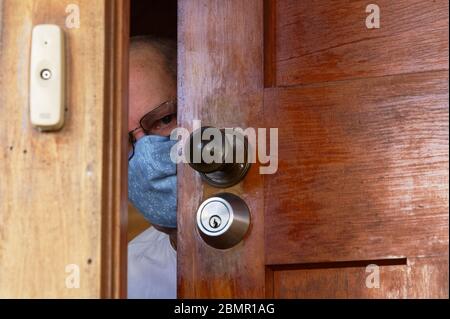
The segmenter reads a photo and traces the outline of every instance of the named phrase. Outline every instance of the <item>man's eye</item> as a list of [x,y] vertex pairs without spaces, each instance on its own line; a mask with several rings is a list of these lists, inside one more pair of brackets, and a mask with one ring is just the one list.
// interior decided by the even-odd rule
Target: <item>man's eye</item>
[[166,125],[170,123],[172,121],[173,117],[173,115],[169,115],[164,117],[160,120],[163,124],[165,124]]
[[163,133],[161,132],[171,127],[172,125],[176,123],[176,113],[174,113],[163,117],[157,120],[151,125],[151,129],[146,130],[150,133],[158,135]]

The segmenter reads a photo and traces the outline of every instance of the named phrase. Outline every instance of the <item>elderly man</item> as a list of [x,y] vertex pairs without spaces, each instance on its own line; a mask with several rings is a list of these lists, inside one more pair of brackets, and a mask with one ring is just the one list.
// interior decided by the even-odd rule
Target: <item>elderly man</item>
[[130,87],[129,108],[129,167],[128,172],[129,200],[152,225],[129,243],[128,250],[128,298],[176,298],[176,165],[170,160],[170,149],[176,142],[169,139],[170,132],[176,127],[176,90],[177,86],[176,73],[177,57],[175,42],[145,36],[132,38],[130,48],[130,72],[129,83]]

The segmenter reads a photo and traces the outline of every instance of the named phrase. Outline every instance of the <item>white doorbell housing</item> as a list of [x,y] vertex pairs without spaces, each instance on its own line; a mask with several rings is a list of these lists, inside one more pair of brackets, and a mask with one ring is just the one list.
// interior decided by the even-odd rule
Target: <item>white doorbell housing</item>
[[56,25],[44,24],[42,25],[37,25],[33,28],[32,37],[30,71],[30,118],[33,126],[42,131],[51,131],[61,129],[64,124],[65,84],[65,74],[64,70],[65,60],[65,53],[64,34],[62,29]]

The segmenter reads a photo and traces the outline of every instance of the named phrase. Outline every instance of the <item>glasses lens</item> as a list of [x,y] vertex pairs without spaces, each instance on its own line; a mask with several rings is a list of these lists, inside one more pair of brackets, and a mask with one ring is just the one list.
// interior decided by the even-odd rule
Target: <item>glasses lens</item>
[[164,136],[169,134],[172,129],[176,127],[176,119],[177,105],[175,101],[170,101],[162,104],[147,114],[141,119],[140,123],[143,130],[147,134],[162,135]]
[[157,119],[157,115],[155,114],[150,113],[148,114],[147,114],[142,118],[140,123],[143,130],[145,134],[150,134],[152,130]]

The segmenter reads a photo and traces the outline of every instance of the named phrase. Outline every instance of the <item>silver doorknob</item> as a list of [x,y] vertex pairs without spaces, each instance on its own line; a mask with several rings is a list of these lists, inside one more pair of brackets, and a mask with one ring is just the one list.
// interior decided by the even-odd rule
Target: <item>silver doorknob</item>
[[[223,130],[212,127],[202,127],[191,134],[186,144],[186,155],[189,165],[200,174],[204,181],[212,186],[220,188],[225,188],[230,187],[240,182],[245,176],[249,170],[251,165],[249,160],[248,143],[247,138],[238,132],[233,132],[233,134],[228,134]],[[204,157],[206,153],[211,156],[211,161],[207,162]],[[217,137],[218,141],[214,141]]]
[[197,210],[197,227],[200,235],[207,244],[215,248],[222,249],[230,248],[242,241],[250,225],[250,214],[249,209],[245,202],[239,196],[229,193],[221,193],[204,201]]

